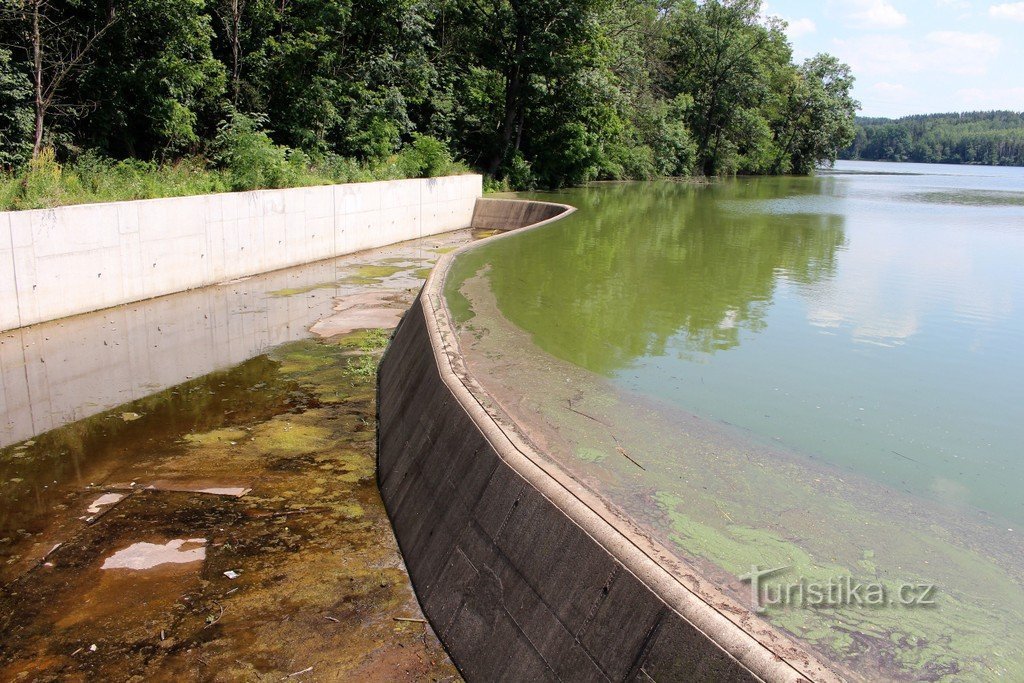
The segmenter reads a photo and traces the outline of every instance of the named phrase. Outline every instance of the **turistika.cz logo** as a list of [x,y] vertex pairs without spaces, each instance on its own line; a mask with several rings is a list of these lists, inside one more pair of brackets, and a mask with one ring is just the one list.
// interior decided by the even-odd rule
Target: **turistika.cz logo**
[[768,580],[789,570],[792,566],[785,566],[763,569],[758,565],[753,565],[750,572],[739,576],[740,580],[749,583],[751,606],[757,613],[763,613],[772,608],[829,608],[852,607],[874,608],[885,607],[934,607],[937,588],[934,584],[909,582],[894,584],[862,581],[849,576],[830,577],[827,581],[809,581],[804,576],[792,581]]

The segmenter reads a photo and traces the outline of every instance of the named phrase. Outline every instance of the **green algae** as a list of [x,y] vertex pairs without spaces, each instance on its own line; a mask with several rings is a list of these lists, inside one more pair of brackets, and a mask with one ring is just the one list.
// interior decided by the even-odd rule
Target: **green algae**
[[314,425],[298,424],[287,416],[281,416],[259,425],[253,429],[252,436],[253,446],[263,452],[275,455],[296,455],[318,451],[328,446],[331,433],[329,429]]
[[978,597],[944,585],[933,589],[935,605],[906,605],[899,602],[906,586],[933,585],[910,573],[899,580],[885,576],[878,568],[875,551],[865,550],[857,573],[852,574],[848,568],[814,556],[796,543],[773,531],[726,523],[718,527],[701,522],[682,511],[694,503],[662,490],[653,496],[667,517],[671,528],[670,539],[689,555],[710,560],[737,577],[759,569],[784,568],[768,582],[788,586],[802,582],[823,585],[849,577],[852,582],[876,585],[887,603],[881,605],[845,604],[824,607],[801,604],[771,604],[765,607],[765,617],[839,661],[869,666],[859,655],[868,644],[888,662],[887,673],[918,680],[941,680],[949,676],[989,679],[1024,677],[1024,657],[1018,651],[993,662],[991,637],[992,629],[1007,629],[1007,638],[1012,638],[1013,624],[1023,607],[1012,579],[985,559],[949,545],[931,555],[957,564],[984,587],[992,599],[979,602]]
[[307,340],[294,343],[273,351],[269,354],[281,364],[281,374],[299,383],[321,403],[340,403],[366,399],[368,393],[372,395],[372,386],[368,388],[359,382],[353,383],[354,378],[365,380],[375,377],[380,354],[390,339],[391,331],[382,329],[366,329],[325,340]]
[[595,463],[601,462],[607,457],[607,453],[598,449],[582,446],[578,446],[575,451],[576,457],[586,462]]
[[249,432],[243,429],[234,427],[227,427],[208,432],[184,435],[184,439],[187,443],[202,446],[222,445],[240,441],[250,437]]
[[299,295],[311,292],[320,289],[334,289],[338,286],[336,282],[324,282],[300,287],[290,288],[284,288],[268,292],[269,296],[280,298]]
[[355,273],[343,277],[338,280],[338,284],[351,285],[374,285],[381,284],[383,280],[408,269],[404,267],[389,265],[363,265],[356,268]]
[[413,276],[419,279],[425,280],[429,277],[433,270],[433,267],[423,267],[425,268],[420,268],[413,271]]

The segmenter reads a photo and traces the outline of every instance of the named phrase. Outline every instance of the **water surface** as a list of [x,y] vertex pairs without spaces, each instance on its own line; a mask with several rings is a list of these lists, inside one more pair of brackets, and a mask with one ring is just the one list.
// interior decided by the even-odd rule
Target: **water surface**
[[[1024,524],[1024,464],[1019,445],[1024,439],[1024,275],[1024,169],[846,162],[813,178],[744,178],[701,185],[673,183],[605,184],[535,197],[575,205],[579,212],[552,225],[483,246],[459,258],[446,286],[454,314],[475,334],[466,343],[480,353],[476,374],[489,373],[495,391],[519,392],[516,418],[556,426],[570,452],[561,459],[644,523],[665,525],[665,536],[686,555],[738,574],[741,568],[771,557],[813,576],[842,572],[875,579],[930,578],[946,584],[947,606],[927,616],[851,614],[838,629],[836,614],[777,614],[773,620],[867,676],[934,678],[1020,673],[1024,594],[1013,560]],[[577,417],[536,395],[557,395],[568,381],[584,387],[563,397],[575,411],[585,404],[613,433],[610,449],[568,423]],[[1011,630],[1018,643],[987,653],[986,618]],[[614,453],[631,430],[639,431],[627,449],[647,469],[636,471]],[[518,330],[534,345],[529,352],[501,348]],[[562,377],[530,378],[533,364]],[[735,475],[756,460],[756,471]],[[704,480],[699,468],[718,473]]]

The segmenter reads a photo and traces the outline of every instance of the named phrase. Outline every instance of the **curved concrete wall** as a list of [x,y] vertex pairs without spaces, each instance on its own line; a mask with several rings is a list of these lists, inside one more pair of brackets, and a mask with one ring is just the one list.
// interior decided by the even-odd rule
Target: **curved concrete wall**
[[569,208],[562,205],[544,202],[489,198],[482,199],[476,203],[473,213],[471,226],[474,228],[507,231],[542,223],[561,216]]
[[0,212],[0,331],[141,300],[469,226],[476,199],[482,194],[482,177],[477,174],[445,177],[206,195],[175,198],[69,206],[42,210]]
[[[515,426],[486,402],[463,364],[441,289],[454,252],[443,259],[399,327],[380,367],[378,404],[379,486],[416,591],[428,619],[468,680],[768,680],[779,681],[836,680],[837,676],[789,640],[703,582],[692,568],[682,566],[661,548],[516,436]],[[495,200],[480,200],[476,213],[493,228],[510,229],[540,215],[547,223],[573,210],[560,205],[504,207]]]

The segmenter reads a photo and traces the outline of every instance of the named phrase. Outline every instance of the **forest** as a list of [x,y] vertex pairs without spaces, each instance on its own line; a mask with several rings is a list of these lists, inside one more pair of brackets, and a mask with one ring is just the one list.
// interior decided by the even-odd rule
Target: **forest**
[[1024,113],[1005,111],[953,113],[909,116],[897,119],[871,118],[857,118],[855,136],[850,146],[841,152],[840,159],[852,159],[931,163],[1024,166]]
[[14,208],[46,204],[48,193],[121,197],[438,174],[452,169],[453,160],[485,173],[490,187],[519,189],[576,185],[595,179],[639,179],[669,176],[810,173],[817,163],[832,161],[853,140],[856,103],[849,94],[854,80],[849,67],[826,53],[795,64],[783,21],[765,15],[759,0],[191,0],[0,0],[0,184],[0,203]]

